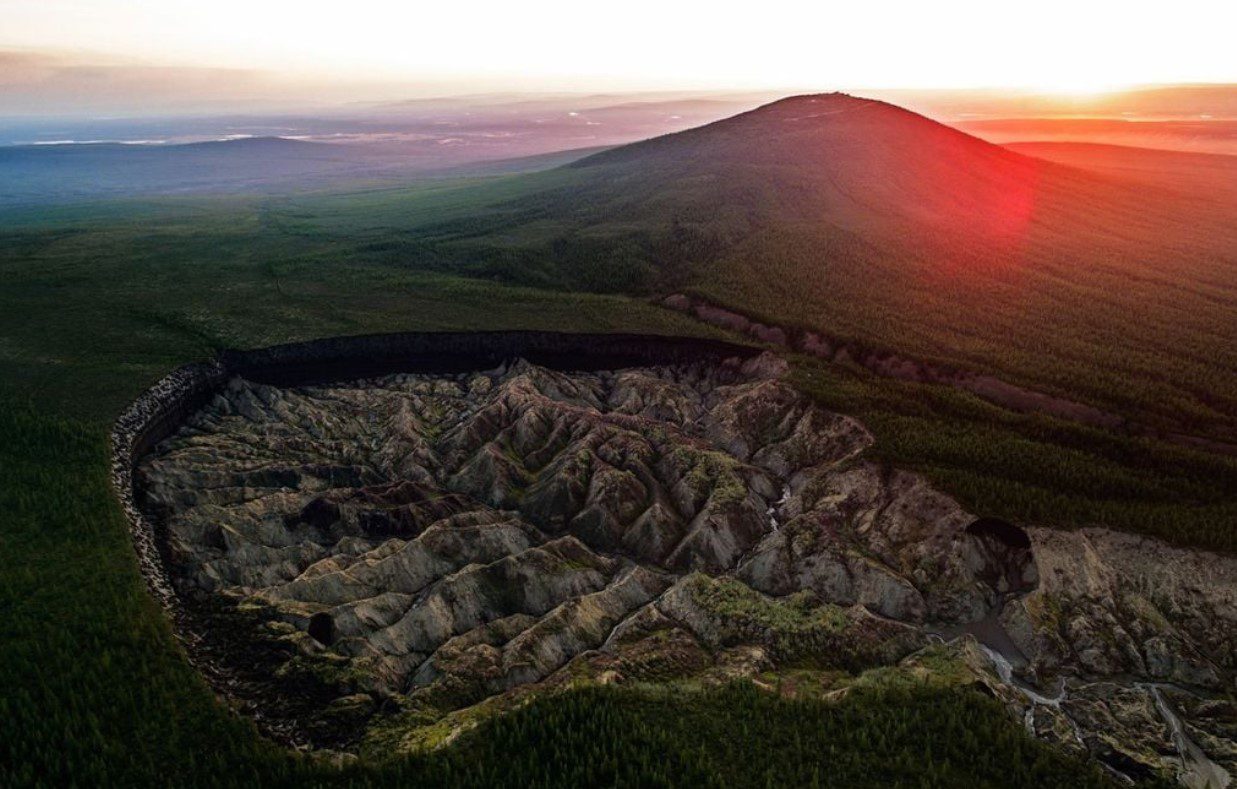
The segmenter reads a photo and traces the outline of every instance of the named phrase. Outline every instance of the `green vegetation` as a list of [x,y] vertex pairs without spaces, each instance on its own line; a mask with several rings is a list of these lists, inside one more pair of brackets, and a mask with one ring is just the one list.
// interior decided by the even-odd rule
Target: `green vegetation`
[[718,636],[724,645],[748,642],[763,643],[779,666],[822,668],[857,672],[882,660],[883,635],[875,632],[861,620],[852,619],[843,608],[819,601],[812,592],[802,591],[781,599],[771,598],[732,578],[712,578],[698,574],[693,576],[689,589],[696,604],[712,617],[718,628]]
[[[6,214],[0,225],[0,557],[0,784],[91,785],[105,784],[220,785],[408,782],[517,785],[633,780],[736,785],[785,784],[1086,785],[1101,777],[1030,740],[994,703],[967,691],[881,689],[834,704],[784,700],[744,687],[705,692],[686,700],[649,689],[590,689],[547,699],[487,724],[430,759],[338,769],[285,753],[257,739],[251,725],[223,709],[185,660],[138,574],[124,519],[107,488],[107,429],[124,404],[171,368],[229,346],[251,347],[318,336],[412,329],[523,328],[718,334],[698,323],[629,296],[566,292],[570,288],[632,291],[690,283],[699,261],[713,260],[740,227],[734,212],[667,226],[617,223],[604,232],[585,229],[586,221],[537,219],[535,213],[585,177],[577,170],[542,175],[345,194],[115,202]],[[1232,460],[997,409],[954,391],[877,379],[864,372],[799,360],[800,384],[826,405],[856,415],[874,429],[884,458],[922,470],[977,510],[1064,525],[1102,523],[1229,551],[1237,546],[1237,467]],[[1216,387],[1218,409],[1228,409],[1224,316],[1152,387],[1122,392],[1141,409],[1165,387]],[[1108,379],[1075,376],[1083,348],[1067,366],[1033,365],[1027,347],[1043,337],[1020,336],[1008,364],[980,347],[959,346],[965,361],[1073,391]],[[735,284],[736,257],[703,292],[768,315],[804,316],[821,303],[789,293],[778,274],[761,302]],[[947,339],[912,333],[904,316],[864,328],[895,345],[940,356]],[[1130,360],[1140,376],[1155,359],[1142,351]],[[838,331],[859,327],[860,304]],[[653,280],[654,263],[680,255]],[[1085,320],[1073,312],[1061,337]]]
[[562,697],[541,699],[466,736],[431,766],[474,786],[564,785],[577,786],[940,786],[1109,786],[1097,768],[1084,769],[1042,744],[1027,739],[1010,721],[998,704],[971,691],[943,694],[917,689],[852,695],[842,702],[788,701],[744,683],[712,691],[688,694],[655,688],[587,688]]
[[738,474],[739,463],[731,456],[723,453],[678,446],[673,450],[671,459],[674,464],[687,470],[687,478],[692,490],[709,490],[712,503],[720,508],[741,502],[748,494],[747,487]]
[[[543,291],[411,268],[416,258],[397,259],[361,252],[367,237],[364,226],[351,227],[339,216],[291,221],[296,212],[277,199],[239,197],[145,203],[131,202],[49,210],[37,218],[13,213],[0,222],[0,268],[6,285],[0,295],[0,378],[4,393],[33,398],[52,411],[107,423],[140,391],[180,363],[208,356],[223,347],[253,347],[322,336],[416,329],[523,328],[710,334],[691,320],[629,298]],[[442,199],[444,212],[473,187],[466,184],[453,190],[443,186],[413,187],[400,194],[409,201]]]
[[256,739],[251,725],[224,713],[194,670],[182,658],[157,604],[148,596],[136,568],[125,521],[113,499],[107,478],[108,450],[104,431],[96,427],[39,414],[33,407],[4,404],[0,406],[0,509],[3,514],[0,548],[5,563],[0,575],[0,610],[3,616],[3,653],[0,672],[0,785],[79,786],[167,782],[190,783],[197,774],[225,779],[231,764],[278,764],[283,758],[271,747]]
[[733,578],[713,578],[697,573],[692,578],[691,590],[698,603],[724,620],[731,620],[739,630],[752,625],[791,637],[813,631],[836,632],[849,622],[842,608],[832,605],[819,603],[809,592],[801,592],[784,599],[772,599]]
[[1144,438],[1134,438],[1037,414],[1014,413],[954,389],[878,377],[860,367],[828,365],[807,357],[796,357],[794,383],[826,408],[855,416],[876,435],[875,454],[903,468],[920,471],[975,512],[1029,523],[1068,527],[1094,525],[1148,534],[1173,543],[1223,551],[1237,550],[1237,458],[1189,449]]

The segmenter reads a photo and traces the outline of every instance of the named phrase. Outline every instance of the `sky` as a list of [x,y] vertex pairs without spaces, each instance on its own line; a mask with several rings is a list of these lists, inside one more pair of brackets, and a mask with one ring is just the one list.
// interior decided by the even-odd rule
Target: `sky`
[[1237,82],[1237,58],[1231,40],[1237,25],[1237,3],[1221,0],[1157,2],[1089,0],[882,2],[814,2],[775,0],[747,3],[644,0],[605,3],[553,0],[442,2],[354,0],[0,0],[0,107],[41,109],[74,102],[88,106],[178,100],[203,103],[249,100],[323,101],[495,91],[700,90],[1006,87],[1088,94],[1129,85],[1189,82]]

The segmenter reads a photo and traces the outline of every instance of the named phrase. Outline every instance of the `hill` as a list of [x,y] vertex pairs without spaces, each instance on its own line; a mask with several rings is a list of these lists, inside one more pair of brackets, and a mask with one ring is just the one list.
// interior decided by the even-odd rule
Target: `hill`
[[832,94],[789,98],[710,125],[595,154],[554,172],[523,177],[514,196],[455,220],[419,227],[389,251],[456,271],[549,287],[658,293],[682,290],[771,324],[817,329],[837,338],[994,374],[1022,386],[1080,400],[1179,431],[1230,440],[1237,435],[1237,268],[1237,232],[1229,190],[1190,183],[1054,163],[997,146],[890,104]]
[[[1231,250],[1218,234],[1219,261],[1200,264],[1198,241],[1182,240],[1175,256],[1147,260],[1149,297],[1127,291],[1128,268],[1109,269],[1087,256],[1043,274],[1036,258],[1007,286],[988,276],[941,273],[929,231],[900,242],[895,229],[935,228],[968,249],[983,235],[935,219],[906,219],[912,205],[864,230],[889,229],[880,245],[813,215],[784,213],[813,199],[821,178],[792,195],[794,163],[751,169],[738,159],[715,174],[667,174],[603,160],[533,175],[281,197],[233,195],[0,211],[0,436],[0,493],[10,525],[2,535],[7,564],[0,587],[8,638],[0,672],[12,698],[0,740],[1,783],[61,785],[69,781],[175,785],[377,783],[477,784],[614,783],[616,765],[630,765],[644,783],[665,782],[691,768],[734,786],[811,782],[823,752],[832,783],[1075,785],[1092,780],[1025,735],[1024,726],[979,693],[893,688],[831,702],[792,702],[740,688],[665,698],[623,689],[544,700],[463,737],[438,760],[329,767],[275,750],[209,694],[142,585],[123,518],[109,483],[107,428],[123,404],[172,368],[225,348],[390,330],[530,328],[602,331],[712,332],[710,327],[638,299],[567,292],[570,287],[612,288],[611,274],[629,272],[624,288],[645,296],[681,286],[737,309],[871,338],[897,349],[933,348],[973,368],[1012,371],[1075,393],[1096,376],[1131,372],[1125,386],[1100,392],[1172,416],[1161,385],[1195,408],[1232,369]],[[957,391],[867,375],[863,369],[792,357],[802,389],[828,407],[861,417],[896,465],[919,469],[978,512],[1052,525],[1106,524],[1218,550],[1233,551],[1237,460],[998,409]],[[1138,185],[1119,174],[1031,163],[1053,177],[1120,196],[1133,215],[1162,222],[1163,205],[1199,206],[1196,216],[1233,211],[1205,192],[1165,189],[1158,176]],[[1180,225],[1152,225],[1161,233],[1222,233],[1215,223],[1200,230],[1187,209]],[[1163,322],[1204,351],[1157,343]],[[550,284],[557,292],[504,286],[493,278]],[[930,751],[943,771],[925,776],[922,755]],[[732,209],[714,197],[725,186],[738,202]],[[475,275],[467,279],[423,270],[438,267]],[[752,721],[777,736],[751,738]],[[877,772],[869,756],[876,746],[885,755]],[[918,299],[937,310],[909,311]]]

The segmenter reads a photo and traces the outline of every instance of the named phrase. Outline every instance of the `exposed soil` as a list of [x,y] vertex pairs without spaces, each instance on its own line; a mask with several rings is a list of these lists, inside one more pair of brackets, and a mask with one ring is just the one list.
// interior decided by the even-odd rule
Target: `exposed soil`
[[[1175,775],[1182,747],[1232,775],[1237,748],[1222,724],[1237,657],[1237,571],[1232,560],[1104,531],[1058,532],[974,516],[919,477],[866,460],[872,436],[855,420],[820,409],[783,380],[784,362],[764,357],[567,372],[516,360],[485,371],[385,375],[344,384],[286,387],[235,377],[139,463],[142,508],[155,527],[175,599],[204,641],[200,651],[231,681],[230,692],[272,729],[319,748],[433,748],[483,716],[572,681],[717,681],[791,671],[815,672],[842,689],[882,665],[949,683],[969,677],[990,687],[1037,735],[1137,773]],[[1189,743],[1170,731],[1159,704],[1172,703]],[[1062,702],[1028,689],[1069,686]],[[1171,703],[1157,696],[1159,685],[1176,687]],[[942,645],[935,633],[959,634]]]

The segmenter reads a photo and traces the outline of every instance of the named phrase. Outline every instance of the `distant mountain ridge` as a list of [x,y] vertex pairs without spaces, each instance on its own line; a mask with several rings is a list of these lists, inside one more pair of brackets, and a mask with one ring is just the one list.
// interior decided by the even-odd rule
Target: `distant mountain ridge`
[[61,152],[103,150],[137,153],[159,151],[171,151],[204,150],[215,148],[226,148],[234,151],[246,149],[288,149],[307,150],[313,148],[332,148],[328,144],[273,135],[265,135],[170,143],[156,142],[140,142],[103,140],[42,142],[0,146],[0,154],[11,155],[16,152]]
[[6,184],[0,203],[47,202],[106,197],[210,191],[242,191],[274,185],[296,183],[372,170],[383,161],[366,149],[275,137],[252,137],[177,144],[88,143],[50,144],[0,147],[0,177]]
[[307,186],[318,188],[346,182],[404,184],[416,177],[510,173],[553,167],[590,152],[563,151],[531,157],[510,157],[491,160],[464,155],[418,156],[376,145],[319,142],[276,136],[256,136],[230,139],[168,144],[140,144],[116,142],[93,142],[0,146],[0,206],[57,203],[108,198],[176,194],[269,192],[280,193]]

